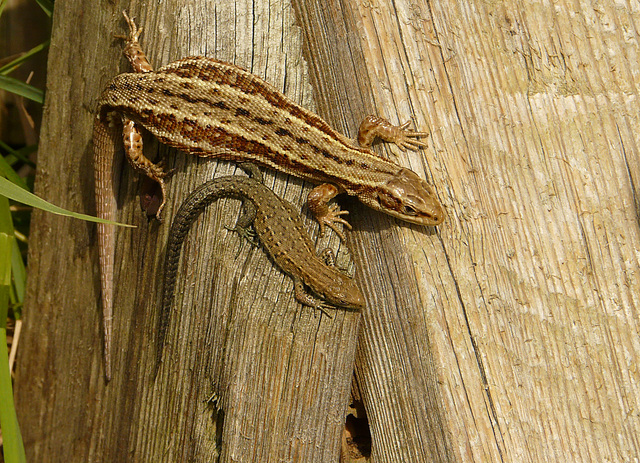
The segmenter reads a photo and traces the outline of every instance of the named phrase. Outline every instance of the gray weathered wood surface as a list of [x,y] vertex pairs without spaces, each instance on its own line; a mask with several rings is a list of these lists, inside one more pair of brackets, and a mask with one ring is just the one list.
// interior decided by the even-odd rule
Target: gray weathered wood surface
[[[237,251],[238,240],[221,227],[237,218],[237,202],[219,202],[193,230],[187,244],[181,281],[165,363],[155,384],[150,380],[163,248],[168,227],[145,223],[137,202],[138,182],[129,169],[124,169],[120,220],[140,226],[118,236],[114,379],[107,387],[103,382],[96,251],[93,226],[38,213],[34,215],[30,252],[30,279],[16,388],[17,403],[29,458],[34,461],[208,461],[217,455],[224,461],[337,461],[354,368],[353,393],[364,405],[372,438],[371,461],[628,461],[640,453],[639,352],[640,236],[637,186],[640,182],[638,98],[640,11],[629,5],[463,1],[272,3],[163,2],[162,7],[103,3],[89,13],[78,0],[57,3],[37,183],[38,194],[67,208],[93,212],[90,135],[95,100],[109,77],[128,68],[112,35],[123,31],[120,9],[128,8],[147,29],[142,41],[156,67],[186,55],[203,54],[236,63],[260,75],[300,103],[314,109],[345,133],[353,135],[361,118],[372,111],[399,123],[410,117],[431,132],[428,149],[412,153],[376,146],[433,182],[449,216],[437,230],[405,225],[347,199],[353,231],[349,236],[357,277],[369,301],[361,316],[338,311],[330,321],[296,305],[291,284],[258,249]],[[198,160],[171,152],[169,164],[176,167],[167,217],[191,188],[208,178],[236,171],[232,164]],[[277,193],[302,206],[309,185],[267,171],[267,180]],[[224,416],[204,401],[215,391],[221,397]],[[358,459],[347,445],[342,460]]]

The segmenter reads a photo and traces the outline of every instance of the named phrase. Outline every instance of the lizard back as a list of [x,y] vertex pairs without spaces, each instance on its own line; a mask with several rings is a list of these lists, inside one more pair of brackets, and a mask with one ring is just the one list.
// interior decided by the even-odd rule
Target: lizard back
[[140,73],[126,73],[116,76],[103,92],[100,105],[117,111],[141,124],[162,142],[186,152],[200,156],[252,161],[265,166],[317,182],[329,182],[339,185],[346,193],[355,194],[369,187],[374,188],[401,170],[400,166],[381,158],[368,149],[355,146],[348,138],[331,128],[323,119],[293,102],[265,81],[236,66],[205,57],[195,57],[177,61],[155,71]]

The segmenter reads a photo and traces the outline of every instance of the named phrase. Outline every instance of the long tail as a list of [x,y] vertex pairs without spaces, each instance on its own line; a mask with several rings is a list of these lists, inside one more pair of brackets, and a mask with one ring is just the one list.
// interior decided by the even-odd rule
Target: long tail
[[[157,327],[156,360],[154,378],[156,377],[162,360],[164,342],[170,321],[171,307],[173,302],[180,256],[183,243],[193,223],[206,207],[214,201],[222,197],[234,197],[244,199],[249,199],[248,193],[257,182],[247,178],[234,176],[230,177],[223,177],[204,183],[189,195],[175,215],[169,234],[169,239],[167,244],[163,280],[163,287],[162,304]],[[255,206],[251,203],[250,214],[255,215]],[[250,207],[247,203],[246,207]]]
[[[115,193],[117,187],[114,177],[116,143],[121,142],[117,128],[109,124],[108,118],[102,114],[95,120],[93,137],[94,149],[95,191],[97,214],[99,218],[115,221],[117,207]],[[104,356],[105,380],[109,381],[111,377],[111,349],[113,314],[113,286],[115,239],[115,225],[98,224],[97,228],[98,234],[99,261],[101,288],[101,296],[103,316]]]

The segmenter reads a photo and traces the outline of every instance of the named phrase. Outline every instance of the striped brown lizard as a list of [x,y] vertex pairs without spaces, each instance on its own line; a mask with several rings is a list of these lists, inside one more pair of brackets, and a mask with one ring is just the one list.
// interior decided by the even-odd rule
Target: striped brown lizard
[[[359,146],[332,128],[320,117],[296,104],[260,78],[234,65],[204,57],[190,57],[175,62],[153,71],[138,41],[142,30],[124,13],[130,29],[124,51],[135,72],[117,75],[107,86],[100,98],[93,133],[97,213],[100,218],[115,220],[116,213],[115,186],[116,153],[119,140],[123,138],[126,157],[134,168],[159,184],[162,197],[155,212],[158,217],[166,200],[165,181],[167,173],[144,156],[139,126],[144,127],[163,143],[190,154],[221,159],[252,162],[320,184],[308,194],[308,207],[320,223],[321,233],[327,225],[343,237],[336,224],[350,225],[341,216],[348,213],[329,201],[339,193],[352,195],[371,208],[409,222],[424,225],[439,225],[444,219],[444,210],[430,185],[415,173],[375,154],[369,147],[375,138],[394,143],[404,150],[424,147],[424,142],[414,139],[428,134],[407,130],[409,122],[396,126],[382,118],[369,115],[361,125],[358,136]],[[110,349],[113,311],[113,276],[115,241],[115,226],[98,224],[98,236],[104,332],[105,377],[109,380],[111,373]]]
[[293,279],[296,298],[301,304],[312,307],[328,314],[325,310],[329,305],[342,308],[359,310],[364,307],[364,296],[352,279],[336,268],[332,252],[329,247],[321,253],[323,260],[316,254],[314,245],[293,205],[277,196],[272,190],[263,185],[260,171],[255,166],[244,163],[243,168],[252,174],[252,178],[237,176],[223,177],[208,181],[192,192],[182,204],[173,219],[166,251],[162,303],[157,332],[156,373],[160,364],[166,334],[170,321],[171,307],[175,290],[178,266],[183,243],[192,224],[208,204],[222,197],[232,197],[243,200],[244,212],[231,230],[238,232],[243,237],[248,237],[251,223],[258,239],[274,262]]

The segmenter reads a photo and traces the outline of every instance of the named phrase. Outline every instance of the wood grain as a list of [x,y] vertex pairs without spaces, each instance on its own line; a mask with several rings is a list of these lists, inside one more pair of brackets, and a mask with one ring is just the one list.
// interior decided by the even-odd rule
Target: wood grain
[[[465,461],[621,461],[638,454],[638,337],[638,280],[637,129],[637,35],[638,13],[625,8],[576,9],[573,3],[561,2],[547,8],[524,3],[441,2],[426,4],[395,3],[394,10],[361,6],[359,30],[368,48],[364,52],[375,83],[376,106],[387,108],[411,107],[433,132],[433,148],[426,156],[430,171],[450,214],[446,225],[438,228],[438,240],[428,241],[403,227],[399,230],[415,272],[422,309],[396,316],[395,347],[387,348],[372,327],[389,325],[372,321],[370,316],[383,317],[378,310],[365,313],[357,371],[363,389],[377,390],[384,384],[389,388],[413,372],[402,403],[428,381],[400,350],[414,335],[434,357],[446,431],[458,459]],[[405,427],[410,406],[398,413],[396,403],[388,403],[386,392],[370,398],[368,412],[379,406],[381,419],[372,422],[374,452],[383,462],[399,455],[386,440],[376,453],[376,426],[379,436],[399,435],[395,427]],[[398,37],[392,46],[377,46],[391,36]],[[424,160],[408,157],[411,168]],[[420,364],[423,348],[412,357]],[[392,354],[380,357],[381,345]],[[409,99],[395,89],[406,89]],[[420,332],[429,334],[427,345]]]
[[[136,176],[123,169],[120,220],[138,224],[139,230],[119,232],[115,340],[115,376],[108,388],[102,382],[97,266],[92,226],[35,213],[31,237],[29,287],[16,387],[20,419],[30,461],[192,460],[287,461],[336,461],[355,357],[354,397],[365,405],[372,442],[370,461],[629,461],[640,453],[639,352],[640,242],[638,192],[639,175],[638,32],[640,13],[627,4],[579,4],[562,0],[549,5],[520,2],[337,2],[280,4],[199,2],[197,7],[167,2],[160,8],[127,7],[147,29],[143,41],[155,66],[188,55],[205,54],[247,67],[351,136],[361,118],[372,112],[399,123],[412,116],[419,127],[431,130],[430,148],[414,154],[376,147],[433,182],[448,212],[446,223],[434,230],[406,225],[345,200],[354,230],[349,239],[356,261],[356,276],[368,298],[357,339],[358,320],[338,312],[333,320],[317,318],[294,303],[290,283],[260,251],[246,249],[236,258],[236,244],[220,226],[236,219],[237,203],[218,204],[194,230],[186,246],[181,314],[175,314],[181,328],[169,334],[174,369],[164,369],[155,385],[148,381],[154,350],[145,348],[153,338],[165,226],[147,225],[138,209]],[[106,39],[122,24],[119,8],[105,3],[88,17],[79,1],[56,4],[46,110],[42,133],[37,191],[45,198],[74,210],[93,211],[90,168],[91,112],[103,84],[126,66],[117,42]],[[202,161],[172,154],[171,208],[203,179],[234,172],[231,164]],[[266,172],[278,194],[302,205],[306,186],[294,179]],[[226,413],[222,416],[203,401],[217,390]]]

